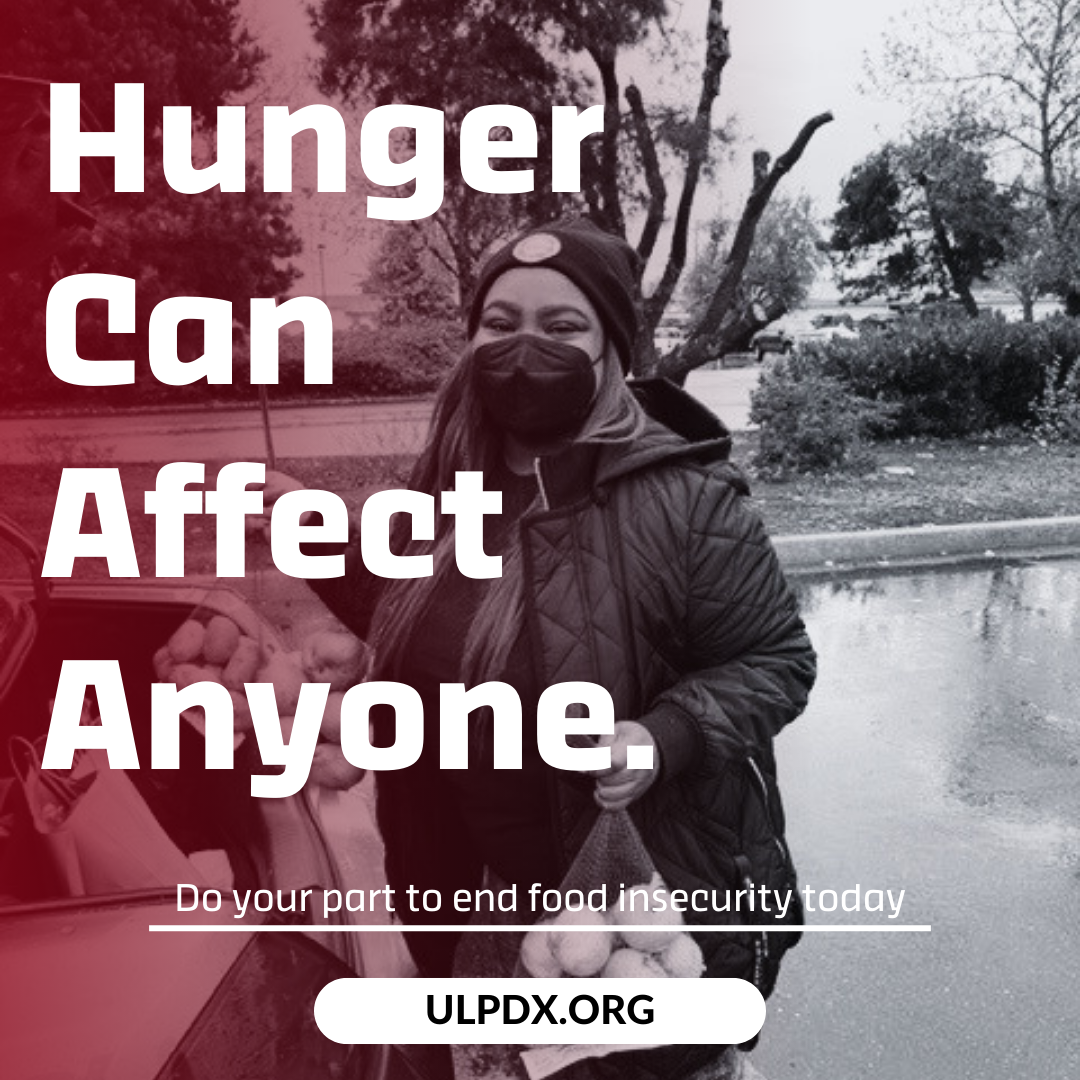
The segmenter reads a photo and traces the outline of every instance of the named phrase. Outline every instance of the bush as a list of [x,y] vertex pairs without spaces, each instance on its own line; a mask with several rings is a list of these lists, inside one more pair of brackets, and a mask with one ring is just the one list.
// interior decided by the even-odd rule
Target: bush
[[[333,383],[306,386],[303,368],[303,335],[280,335],[278,384],[268,387],[271,401],[410,396],[432,393],[459,355],[464,344],[463,331],[457,321],[418,318],[404,325],[336,331],[333,336]],[[50,408],[88,409],[187,406],[210,402],[227,405],[251,404],[257,400],[258,389],[250,384],[247,352],[239,348],[234,356],[232,383],[212,385],[202,381],[179,387],[163,385],[153,377],[145,354],[132,349],[123,338],[108,350],[103,345],[97,354],[84,346],[83,355],[135,359],[136,383],[113,387],[80,387],[63,383],[50,373],[43,355],[17,368],[3,405],[9,409]]]
[[1037,421],[1036,434],[1047,442],[1059,442],[1080,444],[1080,358],[1067,367],[1056,362],[1047,373],[1043,394],[1034,407]]
[[822,354],[813,348],[772,361],[765,369],[751,399],[750,420],[760,426],[759,448],[754,464],[764,473],[779,476],[791,473],[865,469],[873,464],[867,448],[867,432],[887,421],[888,407],[855,394],[842,380],[822,370]]
[[[457,322],[418,318],[410,322],[397,325],[334,333],[334,386],[321,388],[322,392],[344,397],[386,397],[417,395],[434,391],[459,355],[464,343],[463,334]],[[276,393],[284,395],[310,394],[321,389],[303,384],[302,339],[295,338],[281,348],[281,383]]]
[[933,317],[913,316],[878,330],[864,331],[858,339],[834,340],[823,347],[821,371],[841,382],[857,396],[893,404],[891,429],[877,434],[929,435],[948,437],[975,434],[1009,426],[1030,426],[1037,421],[1036,405],[1043,393],[1047,374],[1056,365],[1070,364],[1080,353],[1080,323],[1062,316],[1035,323],[1011,323],[994,314],[975,319],[944,313]]

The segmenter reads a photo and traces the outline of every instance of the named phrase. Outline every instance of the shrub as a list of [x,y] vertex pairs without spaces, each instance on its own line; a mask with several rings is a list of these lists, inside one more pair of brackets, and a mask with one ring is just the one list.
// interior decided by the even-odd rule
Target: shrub
[[843,380],[822,370],[822,354],[815,348],[774,360],[764,371],[751,399],[750,420],[760,426],[759,447],[755,463],[762,472],[778,476],[792,473],[869,468],[873,463],[867,448],[867,435],[871,428],[887,421],[888,407],[855,394]]
[[1036,422],[1036,435],[1048,442],[1060,442],[1080,444],[1080,359],[1076,359],[1069,367],[1056,362],[1047,373],[1043,393],[1035,405]]
[[878,330],[864,331],[858,339],[834,340],[823,347],[821,370],[846,385],[857,396],[893,404],[892,431],[878,434],[932,435],[946,437],[979,433],[1007,426],[1029,426],[1036,421],[1035,406],[1043,391],[1047,374],[1055,365],[1068,364],[1080,353],[1080,324],[1061,316],[1036,323],[1011,323],[994,314],[974,319],[945,313],[933,317],[913,316]]
[[[270,401],[409,396],[433,392],[459,355],[465,341],[459,323],[421,317],[403,325],[336,331],[333,336],[333,380],[332,384],[304,385],[302,335],[281,334],[279,350],[279,382],[269,387]],[[78,387],[62,383],[49,373],[43,357],[25,372],[19,367],[3,403],[7,409],[72,407],[77,409],[188,406],[211,402],[227,405],[251,404],[257,400],[258,389],[250,384],[247,352],[239,348],[234,356],[232,383],[208,384],[203,380],[181,387],[163,385],[154,378],[144,355],[135,355],[136,383],[114,387]],[[122,340],[108,358],[126,358],[120,347],[129,344]]]
[[[411,322],[371,329],[361,328],[334,334],[334,386],[321,388],[323,394],[331,393],[335,396],[379,397],[407,396],[432,392],[456,360],[465,341],[458,324],[434,319],[417,318]],[[280,393],[294,395],[310,394],[321,389],[303,385],[302,340],[294,337],[286,347],[283,340]]]

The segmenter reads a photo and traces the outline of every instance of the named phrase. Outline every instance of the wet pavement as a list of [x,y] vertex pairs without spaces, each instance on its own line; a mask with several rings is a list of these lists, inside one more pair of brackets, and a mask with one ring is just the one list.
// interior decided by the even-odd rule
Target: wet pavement
[[[791,843],[803,885],[816,889],[905,889],[899,922],[933,925],[931,934],[813,933],[787,956],[754,1063],[770,1080],[894,1080],[972,1078],[983,1080],[1064,1080],[1080,1072],[1080,560],[803,583],[804,611],[820,657],[820,679],[807,714],[780,737],[777,747]],[[884,914],[808,914],[814,922],[890,922]]]

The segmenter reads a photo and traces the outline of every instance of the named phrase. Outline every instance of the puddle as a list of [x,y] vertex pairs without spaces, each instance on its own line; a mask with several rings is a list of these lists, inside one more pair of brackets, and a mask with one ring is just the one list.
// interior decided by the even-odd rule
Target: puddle
[[820,657],[820,680],[807,713],[780,737],[777,747],[791,842],[805,886],[842,889],[860,881],[906,889],[903,920],[933,925],[931,935],[811,935],[788,957],[755,1062],[766,1076],[873,1076],[882,1080],[905,1080],[914,1075],[1049,1080],[1080,1074],[1080,918],[1080,561],[1065,561],[812,583],[802,587],[806,619]]

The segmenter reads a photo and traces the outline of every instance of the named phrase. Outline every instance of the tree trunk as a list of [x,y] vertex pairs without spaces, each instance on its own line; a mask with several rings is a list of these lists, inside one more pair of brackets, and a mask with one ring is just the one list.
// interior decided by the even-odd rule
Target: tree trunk
[[621,122],[615,48],[611,47],[606,49],[592,48],[590,53],[598,69],[604,96],[604,128],[601,138],[601,155],[599,184],[601,227],[625,238],[625,226],[619,190],[618,137]]
[[967,314],[974,319],[979,316],[979,308],[971,290],[971,276],[961,266],[952,243],[946,226],[932,193],[930,180],[926,173],[920,173],[917,179],[925,194],[933,234],[953,287]]
[[674,220],[668,259],[660,281],[652,293],[644,302],[645,334],[652,335],[669,303],[685,266],[690,218],[701,171],[707,158],[711,133],[711,110],[719,91],[722,73],[731,55],[728,29],[723,24],[723,0],[710,0],[707,26],[706,57],[702,73],[701,86],[682,189]]
[[667,196],[667,188],[663,176],[640,90],[636,85],[632,84],[626,88],[624,96],[630,106],[636,142],[641,156],[646,183],[649,193],[649,200],[646,221],[636,248],[642,267],[647,263],[652,254],[664,220]]

